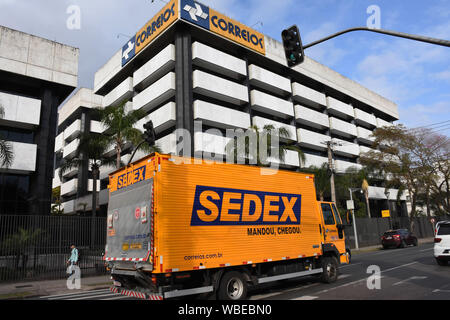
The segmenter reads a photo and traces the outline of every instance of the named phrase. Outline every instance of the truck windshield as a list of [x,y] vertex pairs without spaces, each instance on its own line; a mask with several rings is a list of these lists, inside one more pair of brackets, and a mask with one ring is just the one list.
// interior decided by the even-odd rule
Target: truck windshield
[[342,224],[339,213],[335,205],[336,204],[332,204],[334,214],[336,221],[337,224]]

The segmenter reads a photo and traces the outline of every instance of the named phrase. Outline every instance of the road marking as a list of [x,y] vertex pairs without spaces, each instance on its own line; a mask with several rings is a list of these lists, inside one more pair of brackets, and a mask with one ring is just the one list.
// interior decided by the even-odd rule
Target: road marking
[[107,294],[96,295],[90,296],[85,296],[77,298],[69,299],[70,300],[89,300],[93,298],[102,297],[116,296],[116,294],[114,293],[109,293]]
[[428,277],[426,276],[415,276],[411,277],[407,279],[394,283],[393,286],[399,285],[407,282],[411,280],[420,280],[425,279]]
[[422,252],[432,250],[435,248],[433,247],[434,248],[422,249],[424,250],[419,250],[419,252]]
[[69,293],[64,294],[52,295],[44,296],[40,297],[40,299],[44,299],[48,298],[53,299],[60,297],[65,297],[73,295],[87,295],[100,292],[110,292],[110,290],[108,289],[96,289],[98,290],[86,291],[77,291]]
[[[325,290],[320,291],[317,293],[318,295],[322,293],[329,292],[329,291],[344,287],[355,284],[365,281],[367,281],[367,278],[363,278],[363,279],[358,280],[347,283],[342,285]],[[418,263],[417,262],[413,262],[411,263],[410,263],[402,265],[388,269],[380,271],[380,273],[387,272],[404,267],[414,264]],[[379,277],[381,278],[385,277],[383,276]]]
[[341,280],[339,279],[344,279],[349,277],[352,275],[348,274],[341,274],[342,275],[339,275],[338,279]]
[[302,297],[291,299],[292,300],[314,300],[319,298],[316,296],[302,296]]
[[432,293],[436,293],[441,292],[450,293],[450,290],[449,290],[436,289],[432,291]]
[[110,298],[100,299],[101,300],[115,300],[128,299],[133,297],[124,296],[120,295],[121,296],[118,296]]
[[359,263],[351,264],[340,266],[339,265],[339,269],[340,269],[353,266],[360,265],[363,263],[361,262]]

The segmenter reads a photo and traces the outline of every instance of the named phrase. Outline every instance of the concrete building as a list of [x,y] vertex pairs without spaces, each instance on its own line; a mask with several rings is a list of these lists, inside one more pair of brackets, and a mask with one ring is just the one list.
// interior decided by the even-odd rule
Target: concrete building
[[0,104],[4,110],[4,116],[0,121],[0,135],[12,145],[14,155],[13,164],[9,168],[0,167],[0,214],[40,214],[45,215],[50,214],[51,192],[54,158],[54,148],[58,107],[77,86],[78,74],[78,62],[79,50],[75,48],[4,27],[0,26]]
[[[103,133],[103,127],[101,123],[92,118],[93,116],[92,109],[101,107],[103,98],[94,94],[91,89],[81,88],[58,109],[58,132],[56,137],[54,150],[55,154],[55,172],[52,184],[53,188],[60,187],[60,193],[62,205],[61,209],[66,213],[72,213],[78,209],[81,211],[87,211],[91,210],[92,204],[89,196],[92,191],[93,183],[88,161],[84,161],[83,164],[60,175],[60,166],[62,159],[68,160],[74,158],[80,141],[80,137],[83,133],[90,132],[101,134]],[[97,181],[97,190],[100,190],[100,181]]]
[[[371,133],[375,128],[390,125],[400,118],[396,104],[321,64],[307,57],[301,66],[288,68],[281,43],[258,32],[195,1],[189,0],[172,0],[95,73],[94,93],[102,97],[102,107],[113,106],[124,100],[128,101],[130,108],[143,110],[148,114],[138,125],[142,130],[142,124],[149,119],[153,119],[159,145],[165,153],[176,154],[181,152],[177,148],[177,129],[184,129],[190,133],[191,141],[183,146],[183,154],[208,157],[224,155],[226,143],[230,140],[225,135],[225,129],[246,129],[252,125],[262,127],[266,124],[287,128],[290,133],[290,141],[297,142],[306,155],[306,163],[300,163],[296,152],[288,151],[285,162],[279,164],[282,168],[296,170],[313,165],[318,166],[328,161],[326,141],[340,142],[334,151],[334,165],[337,172],[342,172],[351,167],[361,168],[358,159],[361,153],[370,150],[373,140]],[[372,199],[386,200],[386,196],[377,187],[372,187],[370,193]],[[106,190],[100,192],[100,205],[105,205],[107,200]],[[106,179],[112,168],[102,168],[101,173],[102,179]],[[195,124],[196,120],[202,122],[201,130]],[[145,155],[139,154],[133,160]],[[394,190],[389,197],[394,197]]]

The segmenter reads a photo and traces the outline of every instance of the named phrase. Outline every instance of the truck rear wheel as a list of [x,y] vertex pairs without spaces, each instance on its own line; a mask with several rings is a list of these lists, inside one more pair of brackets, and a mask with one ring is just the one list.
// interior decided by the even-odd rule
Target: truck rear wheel
[[334,257],[324,257],[322,261],[322,265],[323,271],[321,277],[321,281],[325,283],[332,283],[336,281],[338,277],[338,262],[336,258]]
[[241,272],[235,271],[230,271],[225,274],[221,279],[218,291],[218,296],[219,300],[242,300],[246,298],[248,288],[246,280]]

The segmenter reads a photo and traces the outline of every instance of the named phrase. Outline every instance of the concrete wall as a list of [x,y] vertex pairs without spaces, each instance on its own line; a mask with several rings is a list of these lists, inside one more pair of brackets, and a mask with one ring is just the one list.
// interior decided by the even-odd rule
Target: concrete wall
[[5,27],[0,26],[0,70],[11,72],[30,77],[53,82],[74,87],[77,86],[78,65],[79,49],[28,34]]

